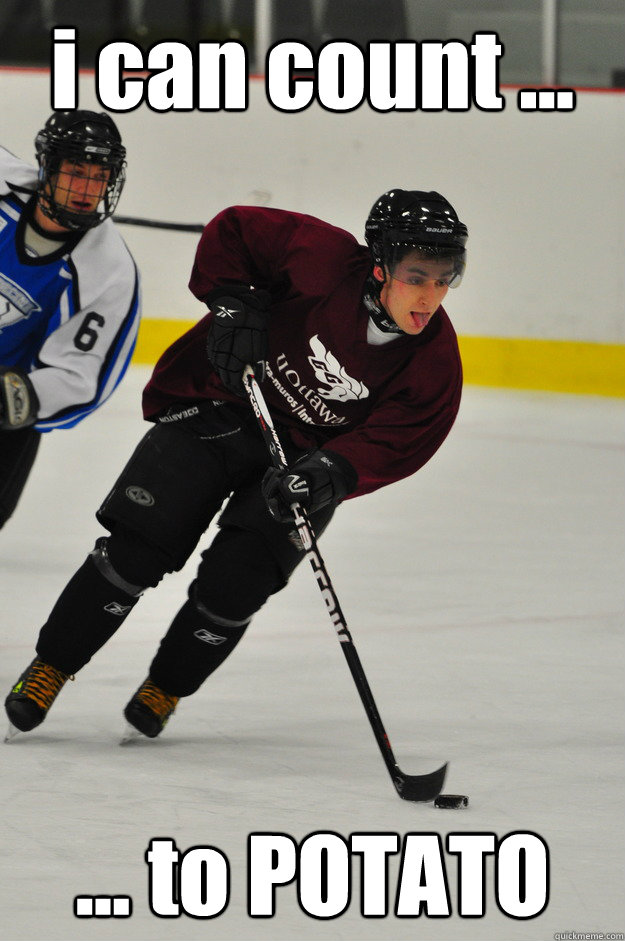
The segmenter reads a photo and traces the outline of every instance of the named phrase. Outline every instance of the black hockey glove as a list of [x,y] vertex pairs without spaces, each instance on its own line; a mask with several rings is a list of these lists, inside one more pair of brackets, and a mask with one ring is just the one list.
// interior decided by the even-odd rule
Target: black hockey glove
[[279,522],[292,522],[293,518],[291,507],[292,503],[298,503],[311,513],[331,503],[337,503],[356,488],[357,481],[357,473],[349,462],[341,456],[325,449],[315,451],[302,457],[287,469],[270,468],[265,474],[262,483],[262,492],[270,512]]
[[256,379],[260,382],[264,380],[268,345],[267,338],[268,306],[271,296],[265,291],[236,285],[215,289],[205,299],[214,316],[207,338],[207,356],[225,387],[231,392],[240,395],[244,392],[242,377],[245,366],[249,364],[253,367]]
[[31,381],[26,374],[16,367],[6,367],[0,366],[0,431],[17,430],[28,427],[35,423],[39,406],[39,402]]

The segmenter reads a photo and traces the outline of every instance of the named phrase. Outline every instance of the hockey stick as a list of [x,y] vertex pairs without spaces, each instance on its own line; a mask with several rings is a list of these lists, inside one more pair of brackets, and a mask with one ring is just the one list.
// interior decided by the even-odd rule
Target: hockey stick
[[125,216],[117,215],[113,217],[115,222],[123,224],[187,232],[202,232],[204,228],[204,224],[183,223],[179,223]]
[[[292,509],[297,530],[311,565],[337,635],[384,761],[399,797],[410,801],[425,802],[434,800],[442,791],[447,769],[447,763],[427,775],[406,775],[398,766],[367,680],[359,657],[323,560],[319,552],[315,536],[304,509],[297,503],[293,503]],[[251,367],[247,366],[243,375],[245,388],[275,468],[286,469],[288,465],[282,446],[263,396]]]

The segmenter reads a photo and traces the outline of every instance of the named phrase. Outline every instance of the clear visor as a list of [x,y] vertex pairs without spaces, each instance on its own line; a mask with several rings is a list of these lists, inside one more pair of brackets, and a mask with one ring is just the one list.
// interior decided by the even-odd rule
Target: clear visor
[[395,246],[387,254],[386,266],[392,278],[407,284],[419,284],[423,282],[432,280],[442,282],[452,289],[458,287],[462,279],[466,264],[466,252],[461,252],[447,256],[441,256],[422,249],[414,249],[407,252],[405,247]]

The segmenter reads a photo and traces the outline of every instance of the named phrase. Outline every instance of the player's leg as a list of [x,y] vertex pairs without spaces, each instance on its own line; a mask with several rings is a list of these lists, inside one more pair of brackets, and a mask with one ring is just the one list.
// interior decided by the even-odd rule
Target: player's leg
[[[174,619],[162,641],[150,668],[148,677],[127,705],[125,715],[129,722],[144,734],[154,737],[160,732],[180,698],[192,695],[232,652],[242,638],[253,616],[271,595],[281,590],[304,555],[295,527],[276,522],[266,508],[258,481],[235,494],[219,520],[220,530],[209,548],[203,553],[197,576],[190,589],[188,599]],[[316,533],[321,534],[331,519],[334,507],[325,507],[310,519]],[[154,695],[155,689],[163,695],[161,699]]]
[[33,466],[41,440],[41,434],[32,428],[13,431],[0,431],[0,530],[11,516],[17,505]]
[[40,633],[36,648],[37,657],[17,682],[6,700],[7,714],[16,727],[25,732],[40,724],[67,679],[79,671],[113,635],[133,609],[146,588],[156,586],[165,573],[181,569],[228,492],[229,484],[222,464],[200,438],[180,429],[157,425],[144,437],[97,514],[100,521],[111,533],[100,540],[61,594]]

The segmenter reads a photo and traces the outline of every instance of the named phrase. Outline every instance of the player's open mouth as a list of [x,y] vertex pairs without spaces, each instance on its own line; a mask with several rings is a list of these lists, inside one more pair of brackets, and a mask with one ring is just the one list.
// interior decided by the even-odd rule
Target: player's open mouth
[[414,323],[419,329],[423,329],[429,321],[431,314],[427,313],[420,313],[415,311],[411,311],[410,313]]

